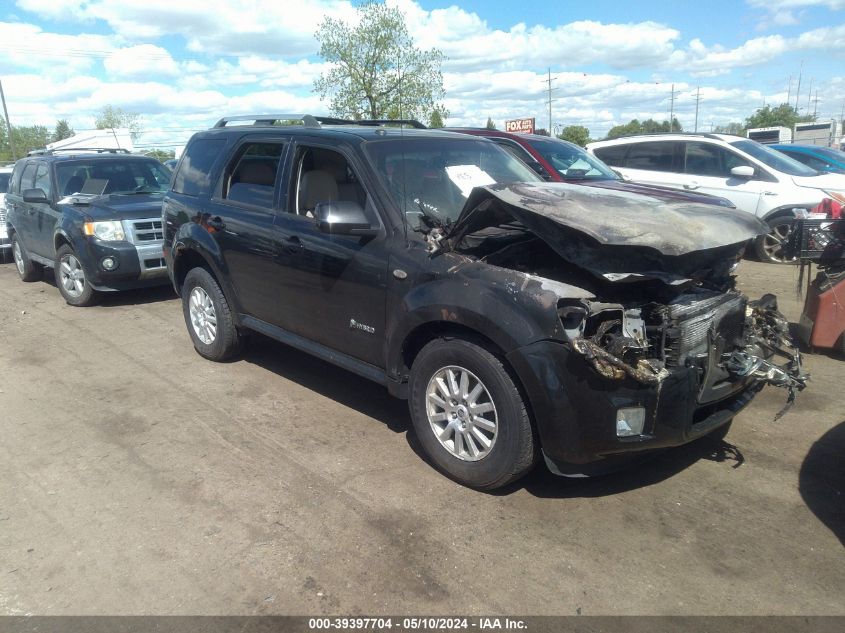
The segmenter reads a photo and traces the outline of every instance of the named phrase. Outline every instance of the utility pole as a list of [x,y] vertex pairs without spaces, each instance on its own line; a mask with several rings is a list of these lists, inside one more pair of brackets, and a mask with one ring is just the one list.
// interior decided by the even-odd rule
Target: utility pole
[[786,103],[788,104],[791,103],[791,93],[792,75],[790,75],[788,81],[788,92],[787,99]]
[[676,90],[675,92],[674,87],[674,83],[671,84],[670,101],[670,118],[669,116],[670,133],[674,131],[674,103]]
[[13,161],[16,160],[16,155],[13,142],[12,129],[8,114],[5,98],[4,92],[2,86],[2,82],[0,79],[0,100],[2,100],[2,104],[7,127],[8,131],[10,149]]
[[700,86],[697,86],[696,99],[695,119],[694,130],[697,134],[698,128],[699,103],[700,101]]
[[809,116],[810,109],[810,105],[812,93],[813,78],[811,76],[810,84],[810,88],[808,92],[807,109],[807,113]]
[[553,103],[552,94],[552,81],[558,78],[551,78],[550,66],[548,69],[548,76],[547,80],[543,80],[544,83],[547,83],[548,97],[548,118],[549,116],[548,132],[550,136],[553,134],[552,129],[552,101]]
[[795,111],[798,112],[798,107],[800,91],[801,83],[803,68],[803,61],[802,59],[798,78],[796,94]]
[[818,90],[816,90],[814,101],[814,110],[813,115],[814,119],[817,118],[818,105],[819,99],[818,94]]

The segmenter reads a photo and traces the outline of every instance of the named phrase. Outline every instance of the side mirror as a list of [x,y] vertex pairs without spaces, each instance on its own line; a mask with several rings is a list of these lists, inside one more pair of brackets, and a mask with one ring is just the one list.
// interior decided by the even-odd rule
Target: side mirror
[[747,179],[753,177],[755,172],[754,168],[750,166],[737,166],[732,168],[730,172],[733,177],[741,178],[745,178]]
[[49,203],[46,194],[42,189],[38,188],[32,189],[27,189],[23,191],[23,201],[29,203]]
[[379,229],[372,226],[363,209],[356,201],[334,201],[316,204],[315,213],[317,226],[322,233],[332,234],[362,236],[373,236],[378,234]]

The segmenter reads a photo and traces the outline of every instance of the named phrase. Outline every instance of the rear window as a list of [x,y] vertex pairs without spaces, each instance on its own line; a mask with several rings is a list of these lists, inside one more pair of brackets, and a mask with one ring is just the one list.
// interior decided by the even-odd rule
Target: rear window
[[5,193],[8,191],[11,173],[0,173],[0,193]]
[[227,168],[222,197],[231,202],[270,209],[273,207],[276,175],[285,146],[283,143],[253,142],[244,145]]
[[203,138],[192,141],[188,146],[173,180],[173,192],[192,196],[196,196],[209,192],[211,185],[211,171],[217,158],[225,148],[225,138]]

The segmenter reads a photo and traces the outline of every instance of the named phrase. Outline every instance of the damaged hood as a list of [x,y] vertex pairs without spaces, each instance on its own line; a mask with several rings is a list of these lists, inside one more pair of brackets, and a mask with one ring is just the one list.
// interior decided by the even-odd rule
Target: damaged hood
[[624,191],[614,191],[603,188],[562,183],[516,183],[475,188],[448,235],[448,243],[455,249],[465,236],[516,222],[542,239],[564,259],[611,281],[621,280],[620,276],[649,276],[668,280],[700,276],[705,270],[740,254],[748,241],[765,232],[767,227],[752,215],[735,209],[683,200],[677,201]]

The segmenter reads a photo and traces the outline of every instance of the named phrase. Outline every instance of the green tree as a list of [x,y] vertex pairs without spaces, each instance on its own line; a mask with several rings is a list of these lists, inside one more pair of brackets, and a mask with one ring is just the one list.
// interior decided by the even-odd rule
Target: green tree
[[745,136],[747,131],[745,125],[740,122],[731,122],[725,125],[715,126],[714,131],[715,133],[736,135],[741,136]]
[[173,150],[151,149],[153,150],[147,150],[142,153],[145,155],[154,158],[160,162],[164,163],[167,160],[175,158],[175,151]]
[[338,19],[326,17],[314,35],[320,45],[320,56],[331,64],[331,68],[314,82],[314,89],[322,99],[330,98],[330,110],[335,116],[360,118],[412,118],[424,121],[430,119],[434,111],[439,109],[442,119],[449,115],[439,102],[445,93],[441,71],[443,55],[438,49],[422,50],[415,47],[406,25],[404,15],[397,8],[369,1],[357,7],[358,19],[354,27]]
[[120,108],[115,108],[110,105],[106,105],[97,117],[95,121],[95,127],[98,129],[123,128],[129,129],[132,139],[136,141],[141,132],[141,128],[139,119],[140,115],[136,113],[127,112]]
[[50,130],[45,126],[40,125],[28,126],[12,126],[12,130],[15,152],[13,157],[10,146],[5,120],[0,117],[0,163],[6,163],[24,156],[31,150],[44,148],[51,140]]
[[584,147],[591,141],[589,129],[583,126],[577,125],[565,126],[557,138],[571,142],[580,146]]
[[67,120],[61,119],[56,122],[55,129],[53,133],[51,142],[67,139],[75,135],[75,131],[70,126]]
[[[613,127],[608,133],[606,138],[610,139],[639,134],[666,133],[670,132],[670,124],[668,120],[661,122],[650,119],[640,122],[636,118],[627,123]],[[673,116],[671,130],[675,132],[682,132],[683,128],[677,118]]]
[[429,123],[429,128],[440,128],[444,127],[444,118],[442,112],[442,108],[438,107],[433,110],[430,116]]
[[816,117],[812,115],[799,116],[798,111],[792,106],[785,103],[775,107],[765,106],[756,110],[754,114],[747,118],[745,122],[746,129],[755,128],[781,126],[793,129],[796,122],[803,122],[814,121]]
[[486,129],[496,130],[496,124],[489,116],[486,125]]

